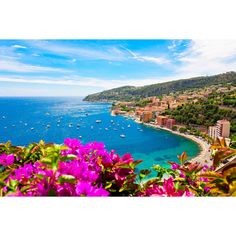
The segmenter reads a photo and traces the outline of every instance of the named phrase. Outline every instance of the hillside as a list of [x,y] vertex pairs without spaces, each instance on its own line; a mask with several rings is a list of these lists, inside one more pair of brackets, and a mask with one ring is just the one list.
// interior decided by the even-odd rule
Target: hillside
[[160,96],[164,94],[168,94],[172,92],[181,92],[189,89],[193,89],[202,88],[213,85],[225,84],[229,83],[236,84],[236,72],[229,72],[225,73],[211,76],[205,76],[192,78],[188,79],[184,79],[173,81],[155,84],[139,87],[129,86],[125,86],[89,95],[84,98],[84,101],[125,101],[136,100],[142,98],[153,96]]

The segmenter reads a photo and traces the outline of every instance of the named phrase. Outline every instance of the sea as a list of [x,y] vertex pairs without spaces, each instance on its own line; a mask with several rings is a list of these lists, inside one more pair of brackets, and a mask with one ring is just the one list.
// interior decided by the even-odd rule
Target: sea
[[[168,166],[167,161],[178,161],[177,155],[185,151],[190,158],[195,157],[200,151],[200,147],[193,141],[164,130],[151,128],[144,125],[136,123],[131,119],[120,116],[111,116],[110,111],[111,107],[111,103],[90,102],[84,102],[81,97],[2,97],[0,100],[0,143],[11,141],[13,145],[27,145],[32,142],[38,142],[42,139],[48,142],[52,142],[62,144],[67,137],[80,139],[83,144],[95,141],[104,143],[107,150],[115,150],[118,154],[123,155],[129,153],[137,160],[144,160],[136,169],[145,169],[157,164],[166,167]],[[155,176],[154,171],[150,175]]]

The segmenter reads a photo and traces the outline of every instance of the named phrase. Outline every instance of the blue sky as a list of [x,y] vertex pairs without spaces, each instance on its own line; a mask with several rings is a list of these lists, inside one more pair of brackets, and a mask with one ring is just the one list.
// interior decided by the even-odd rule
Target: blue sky
[[0,96],[84,96],[88,94],[126,85],[140,86],[150,84],[203,75],[211,75],[228,71],[235,71],[236,65],[236,41],[222,40],[0,40]]

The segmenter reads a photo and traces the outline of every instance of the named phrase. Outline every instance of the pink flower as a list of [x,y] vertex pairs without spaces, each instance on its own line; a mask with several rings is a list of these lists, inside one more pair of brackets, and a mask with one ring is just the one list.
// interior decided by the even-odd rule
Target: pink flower
[[90,183],[86,182],[81,182],[76,185],[76,194],[79,196],[108,196],[109,194],[109,192],[104,189],[100,188],[97,188],[93,186]]
[[14,155],[12,154],[8,155],[4,153],[1,155],[0,156],[0,164],[3,166],[8,166],[13,164],[14,162]]

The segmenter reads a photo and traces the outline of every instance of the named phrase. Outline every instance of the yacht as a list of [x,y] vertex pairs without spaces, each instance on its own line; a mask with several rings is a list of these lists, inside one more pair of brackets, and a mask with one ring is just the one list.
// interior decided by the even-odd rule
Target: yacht
[[96,120],[96,123],[101,123],[103,121],[99,120]]
[[126,136],[123,134],[120,135],[121,138],[125,138]]

